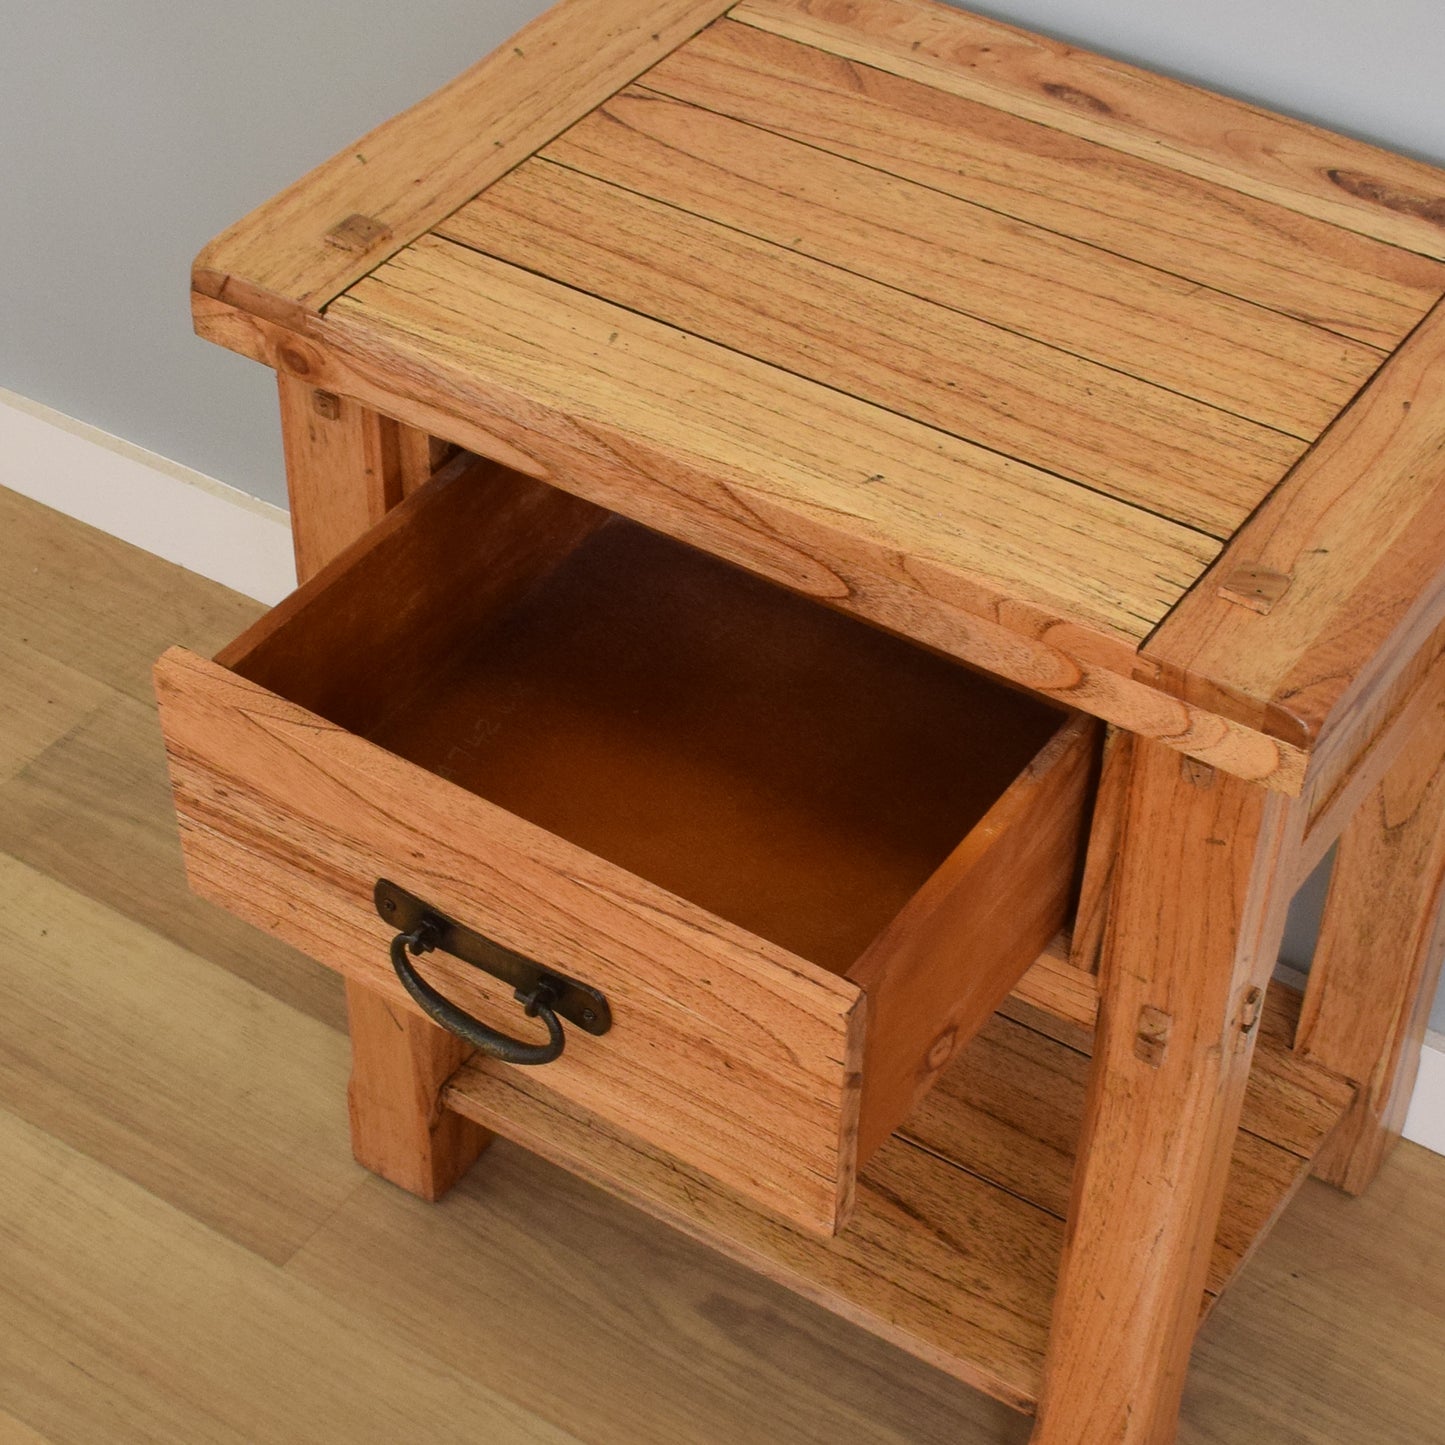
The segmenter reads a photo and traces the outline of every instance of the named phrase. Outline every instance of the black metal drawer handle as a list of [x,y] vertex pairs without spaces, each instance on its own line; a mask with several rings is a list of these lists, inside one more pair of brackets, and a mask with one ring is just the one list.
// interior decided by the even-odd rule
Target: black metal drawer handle
[[[611,1027],[610,1008],[602,992],[547,969],[459,924],[384,878],[375,885],[374,898],[379,916],[400,929],[390,944],[391,965],[408,993],[432,1020],[494,1059],[517,1065],[541,1065],[557,1059],[564,1050],[566,1039],[561,1020],[566,1019],[594,1035],[605,1034]],[[489,1027],[445,997],[418,974],[409,957],[437,950],[451,954],[510,984],[526,1015],[540,1019],[548,1031],[546,1043],[529,1043]]]

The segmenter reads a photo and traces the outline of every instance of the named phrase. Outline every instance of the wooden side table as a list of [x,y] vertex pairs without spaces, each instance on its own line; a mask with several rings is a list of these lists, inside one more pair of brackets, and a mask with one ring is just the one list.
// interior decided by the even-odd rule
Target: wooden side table
[[[1036,1416],[1039,1445],[1170,1441],[1196,1323],[1307,1172],[1362,1191],[1398,1134],[1439,961],[1445,674],[1445,175],[1361,144],[922,0],[566,0],[460,79],[307,176],[206,248],[193,275],[199,333],[277,369],[302,591],[215,663],[169,653],[157,676],[192,883],[347,973],[353,1044],[352,1123],[358,1159],[428,1199],[455,1183],[495,1128]],[[1062,908],[1087,773],[1088,726],[1067,722],[945,864],[856,967],[829,970],[510,815],[470,793],[449,762],[506,730],[496,673],[474,687],[472,735],[397,744],[396,707],[423,711],[434,657],[538,587],[616,516],[649,528],[567,615],[572,632],[677,538],[679,608],[707,592],[714,557],[785,589],[720,591],[709,616],[760,618],[739,657],[787,633],[798,594],[887,630],[863,699],[899,692],[945,722],[957,682],[942,656],[1110,726],[1071,927],[1025,973],[1018,950]],[[607,1040],[578,1036],[564,1077],[495,1063],[412,1009],[384,957],[387,931],[366,890],[384,865],[427,880],[549,968],[628,951],[648,961],[607,985],[633,1075],[607,1075]],[[1316,966],[1302,1001],[1270,985],[1289,897],[1339,840]],[[697,1069],[724,1095],[754,1066],[777,1086],[721,1145],[678,1102]],[[696,988],[697,1035],[649,1073],[668,1040],[638,1022]],[[879,791],[917,784],[924,765],[890,742]],[[763,1158],[785,1096],[810,1142]],[[523,626],[513,703],[527,711],[534,643]],[[837,622],[848,665],[875,646]],[[1032,891],[989,913],[989,898],[1023,876]]]

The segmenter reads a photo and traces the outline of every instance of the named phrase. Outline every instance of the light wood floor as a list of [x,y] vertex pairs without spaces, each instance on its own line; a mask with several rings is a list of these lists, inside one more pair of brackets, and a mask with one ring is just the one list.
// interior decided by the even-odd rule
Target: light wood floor
[[[429,1208],[360,1171],[347,1153],[341,991],[330,973],[185,894],[148,682],[150,660],[173,640],[213,651],[256,615],[256,605],[8,493],[0,492],[0,1344],[0,1443],[403,1442],[719,1445],[1021,1445],[1027,1422],[507,1144],[497,1144],[445,1204]],[[1445,1441],[1445,1160],[1403,1145],[1368,1198],[1353,1202],[1311,1183],[1205,1328],[1196,1354],[1181,1440],[1239,1445],[1425,1445]]]

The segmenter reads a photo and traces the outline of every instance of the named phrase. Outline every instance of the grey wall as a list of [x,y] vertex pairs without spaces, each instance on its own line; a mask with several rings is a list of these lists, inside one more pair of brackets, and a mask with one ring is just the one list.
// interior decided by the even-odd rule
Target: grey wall
[[1438,0],[1212,0],[1206,5],[1186,5],[1157,0],[986,0],[965,7],[1291,114],[1438,163],[1445,163],[1445,115],[1439,80],[1445,57],[1445,11]]
[[[192,254],[224,225],[375,124],[449,78],[547,7],[547,0],[414,0],[408,5],[347,0],[257,0],[247,5],[183,4],[176,0],[52,0],[51,5],[5,4],[0,81],[0,384],[272,501],[285,502],[270,373],[194,338],[189,329],[186,279]],[[988,13],[1445,164],[1445,112],[1438,78],[1445,72],[1445,22],[1438,0],[1214,0],[1207,6],[1160,5],[1159,0],[993,0]],[[1295,909],[1287,954],[1307,958],[1322,889],[1317,885]],[[1445,997],[1433,1023],[1445,1030]]]
[[0,384],[271,501],[285,502],[272,377],[263,368],[193,338],[188,317],[188,272],[193,255],[214,233],[377,123],[439,86],[546,8],[546,0],[413,0],[408,4],[330,0],[253,0],[239,5],[168,0],[0,1]]

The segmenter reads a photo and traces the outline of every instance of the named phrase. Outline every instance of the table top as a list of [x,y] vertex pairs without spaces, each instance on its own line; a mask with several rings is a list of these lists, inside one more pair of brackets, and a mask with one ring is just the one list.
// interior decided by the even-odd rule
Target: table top
[[1298,792],[1312,749],[1445,620],[1445,174],[1366,145],[924,0],[568,0],[453,84],[340,155],[212,243],[196,263],[197,321],[202,332],[946,651],[1238,773]]

